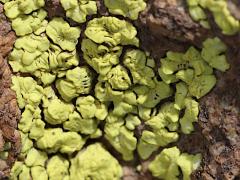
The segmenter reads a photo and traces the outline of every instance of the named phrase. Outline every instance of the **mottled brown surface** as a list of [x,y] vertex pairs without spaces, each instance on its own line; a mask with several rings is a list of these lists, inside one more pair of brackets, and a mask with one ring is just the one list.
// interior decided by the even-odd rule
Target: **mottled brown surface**
[[4,36],[1,36],[0,34],[0,54],[4,57],[6,57],[10,51],[11,51],[14,44],[16,38],[15,33],[11,31],[12,32],[10,32]]
[[1,143],[2,145],[7,142],[11,142],[11,149],[9,150],[9,154],[7,159],[6,162],[2,161],[1,159],[0,163],[0,179],[2,178],[9,173],[10,168],[14,162],[20,150],[20,135],[16,129],[17,129],[17,122],[19,121],[20,117],[20,112],[17,105],[15,93],[10,89],[11,81],[11,72],[9,67],[7,64],[6,59],[5,61],[1,55],[0,56],[0,143],[0,152],[2,148]]
[[240,1],[238,0],[229,0],[227,1],[228,3],[228,8],[229,8],[231,13],[236,19],[240,20]]
[[2,36],[6,36],[4,35],[8,34],[9,31],[11,31],[11,26],[9,22],[8,23],[6,16],[2,13],[4,13],[4,8],[2,4],[0,2],[0,35]]
[[140,36],[142,43],[143,48],[151,52],[152,55],[156,57],[163,56],[167,50],[183,51],[190,45],[201,46],[201,42],[209,36],[209,32],[198,24],[193,21],[188,14],[183,0],[149,0],[148,5],[144,12],[141,13],[138,21],[136,24],[140,31]]
[[10,169],[16,158],[20,150],[20,135],[17,130],[17,123],[20,118],[20,112],[16,101],[16,97],[14,92],[10,89],[11,83],[11,72],[10,68],[7,63],[6,57],[10,51],[11,51],[16,38],[15,33],[11,31],[11,25],[7,20],[3,13],[3,7],[0,3],[0,152],[2,151],[5,143],[10,142],[12,147],[8,151],[8,156],[7,160],[0,160],[0,179],[2,179],[10,173]]
[[224,74],[220,73],[217,73],[218,80],[218,84],[214,89],[209,95],[204,97],[201,101],[201,111],[199,121],[199,123],[202,128],[202,132],[205,137],[206,141],[206,148],[204,152],[204,160],[202,169],[196,175],[197,179],[209,180],[213,179],[226,180],[232,180],[235,178],[239,179],[240,171],[240,100],[240,68],[239,63],[240,57],[240,53],[237,48],[236,51],[230,51],[228,58],[231,65],[231,69]]
[[0,2],[0,53],[4,58],[10,52],[12,48],[16,38],[15,33],[11,31],[11,25],[4,14],[3,6]]
[[50,19],[56,16],[63,17],[65,16],[65,14],[64,10],[61,5],[60,0],[45,0],[45,9],[47,10],[48,14],[48,18],[50,18]]

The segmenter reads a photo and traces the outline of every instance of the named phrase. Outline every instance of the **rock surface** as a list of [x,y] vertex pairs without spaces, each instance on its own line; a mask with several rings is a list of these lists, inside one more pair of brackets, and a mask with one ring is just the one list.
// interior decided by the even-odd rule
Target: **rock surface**
[[203,151],[204,157],[203,165],[201,170],[195,174],[195,179],[211,180],[216,179],[227,180],[240,178],[240,143],[239,145],[240,137],[240,70],[239,63],[240,53],[231,51],[230,50],[228,59],[231,64],[231,69],[224,74],[220,73],[217,74],[218,78],[218,84],[210,94],[201,100],[201,111],[199,121],[200,127],[201,125],[203,135],[205,138],[205,150]]
[[149,0],[147,8],[141,13],[138,21],[136,24],[140,31],[140,37],[142,40],[142,44],[143,48],[148,50],[155,57],[163,56],[167,50],[181,51],[185,50],[189,45],[201,46],[201,42],[209,36],[210,36],[210,32],[202,27],[191,19],[188,13],[183,0]]
[[20,118],[20,111],[17,104],[16,99],[15,93],[10,89],[11,83],[11,76],[12,74],[9,66],[8,66],[6,58],[10,51],[11,51],[16,38],[15,33],[11,30],[11,26],[7,19],[3,13],[3,6],[4,5],[0,4],[0,151],[2,151],[7,142],[11,144],[10,149],[8,149],[8,155],[7,159],[0,159],[0,179],[2,179],[8,175],[10,171],[10,168],[14,162],[17,156],[20,151],[20,135],[17,130],[17,124]]

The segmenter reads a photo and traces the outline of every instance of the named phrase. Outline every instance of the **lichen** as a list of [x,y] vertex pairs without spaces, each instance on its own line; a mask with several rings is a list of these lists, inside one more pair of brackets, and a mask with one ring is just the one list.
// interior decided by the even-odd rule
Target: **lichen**
[[[47,24],[47,20],[45,20],[46,16],[47,16],[47,12],[42,9],[32,13],[32,15],[21,15],[16,18],[12,20],[12,26],[13,30],[17,33],[15,34],[19,36],[24,36],[28,34],[35,33],[33,34],[39,35],[43,32],[45,31]],[[23,25],[24,23],[24,27]]]
[[233,16],[232,16],[230,11],[228,7],[227,1],[223,0],[189,0],[187,1],[189,8],[189,12],[194,21],[199,21],[202,26],[206,28],[210,28],[210,26],[207,20],[207,16],[205,12],[205,9],[209,10],[212,14],[216,23],[222,31],[223,34],[228,35],[233,35],[239,32],[240,26],[240,22]]
[[[22,113],[21,119],[17,126],[21,136],[22,147],[19,157],[11,171],[11,179],[53,180],[58,179],[83,180],[87,179],[106,180],[118,180],[122,178],[123,172],[121,165],[108,151],[109,147],[120,153],[124,161],[133,161],[137,152],[142,160],[148,159],[155,152],[162,150],[149,165],[149,169],[153,176],[163,179],[170,180],[178,179],[182,172],[184,180],[189,180],[190,174],[199,166],[201,155],[182,154],[177,147],[163,149],[178,141],[180,134],[191,134],[194,130],[194,125],[197,121],[199,112],[198,100],[210,92],[216,84],[215,70],[225,71],[230,68],[225,54],[227,50],[226,45],[217,38],[204,40],[202,51],[191,46],[185,53],[169,51],[161,60],[152,59],[149,53],[140,50],[136,27],[129,21],[109,16],[93,16],[86,24],[78,25],[86,21],[88,15],[97,14],[97,2],[92,0],[60,0],[68,18],[56,17],[48,19],[44,6],[44,1],[40,0],[29,1],[15,0],[7,2],[2,0],[5,4],[5,12],[12,22],[12,26],[18,37],[8,60],[15,74],[12,78],[12,88],[16,93],[17,101]],[[147,4],[142,0],[132,1],[117,1],[112,2],[105,0],[106,5],[110,13],[120,15],[135,20]],[[195,7],[190,10],[195,19],[206,25],[206,17],[199,4],[193,0],[188,2]],[[8,154],[4,150],[0,156],[6,159]],[[107,147],[99,143],[99,141],[107,143]],[[80,27],[85,30],[81,33]]]
[[[84,150],[77,155],[76,157],[71,160],[70,174],[70,179],[76,179],[83,180],[89,177],[90,177],[97,180],[104,180],[102,179],[111,180],[117,180],[121,178],[122,174],[122,169],[120,165],[116,159],[106,150],[104,148],[101,144],[97,143],[96,144],[90,145]],[[96,169],[93,172],[92,169]]]
[[109,9],[110,13],[118,15],[123,15],[121,16],[127,17],[133,20],[136,20],[138,17],[139,13],[145,9],[146,7],[146,2],[143,0],[117,0],[113,1],[109,0],[104,0],[105,6]]
[[89,67],[77,67],[75,68],[67,71],[66,74],[66,79],[60,79],[56,81],[56,87],[58,90],[61,96],[64,100],[68,102],[72,100],[73,98],[77,97],[82,94],[87,94],[89,93],[91,89],[91,85],[93,78],[93,76],[91,72],[88,68]]
[[121,46],[109,47],[106,46],[101,44],[100,46],[89,39],[83,39],[81,46],[81,48],[83,52],[83,56],[84,58],[91,67],[98,73],[102,75],[106,75],[111,69],[113,66],[118,64],[119,62],[119,58],[122,52],[122,48]]
[[62,153],[66,153],[70,154],[81,149],[85,143],[85,139],[81,137],[78,133],[74,132],[62,132],[64,131],[60,128],[51,128],[49,129],[45,129],[44,131],[44,135],[40,138],[37,140],[36,144],[38,148],[44,150],[49,153],[54,153],[58,151],[59,151]]
[[[133,83],[136,84],[145,85],[150,87],[154,87],[155,85],[154,80],[155,74],[153,70],[154,66],[155,68],[154,60],[146,57],[145,53],[139,50],[130,50],[125,53],[125,54],[123,62],[125,66],[129,69],[133,78]],[[149,63],[150,65],[150,66],[148,65]]]
[[137,149],[139,154],[142,159],[146,159],[156,150],[160,147],[164,147],[170,143],[177,141],[179,136],[177,132],[175,132],[178,128],[179,112],[178,110],[174,108],[174,104],[172,103],[167,103],[162,106],[158,114],[152,117],[146,121],[146,125],[148,125],[153,130],[144,130],[140,139],[140,141],[138,145],[138,149]]
[[139,46],[139,41],[137,37],[136,38],[137,32],[134,26],[128,22],[114,17],[102,17],[100,18],[96,18],[88,22],[87,25],[85,32],[84,32],[87,37],[96,43],[102,44],[103,43],[109,44],[110,46],[123,45],[132,45]]
[[97,5],[95,0],[60,0],[61,4],[66,12],[66,16],[79,23],[83,23],[86,21],[86,17],[89,15],[93,15],[97,13]]
[[166,148],[162,150],[160,154],[156,156],[154,160],[149,164],[149,169],[155,177],[166,180],[178,180],[179,178],[180,173],[179,168],[180,166],[182,173],[183,171],[183,178],[184,180],[188,180],[192,179],[190,177],[191,173],[199,167],[201,159],[201,155],[200,154],[192,155],[185,153],[180,154],[180,150],[176,147],[171,147],[173,148]]
[[117,151],[121,153],[124,160],[129,161],[129,160],[133,160],[133,151],[136,149],[137,141],[136,137],[134,137],[134,131],[133,133],[132,129],[128,129],[124,124],[126,120],[125,120],[122,118],[117,117],[119,116],[109,115],[106,121],[108,121],[107,122],[104,128],[105,136],[105,137]]
[[5,14],[8,18],[12,19],[16,18],[20,15],[26,14],[26,15],[31,13],[39,9],[45,5],[45,1],[43,0],[13,0],[8,2],[7,2],[4,4]]
[[76,27],[70,27],[70,25],[65,21],[61,18],[55,18],[49,22],[46,28],[46,33],[54,43],[58,45],[64,50],[72,51],[75,50],[76,46],[77,42],[78,44],[78,39],[80,35],[80,28]]

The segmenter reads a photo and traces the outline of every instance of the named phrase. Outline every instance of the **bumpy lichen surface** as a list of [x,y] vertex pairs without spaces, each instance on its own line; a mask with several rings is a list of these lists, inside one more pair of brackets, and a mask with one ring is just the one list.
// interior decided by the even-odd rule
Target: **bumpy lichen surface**
[[[208,39],[203,43],[203,47],[201,51],[191,47],[184,53],[168,52],[165,58],[160,60],[161,66],[157,66],[156,60],[152,59],[149,54],[139,49],[139,41],[136,28],[130,23],[115,17],[108,16],[95,18],[87,22],[85,31],[81,32],[79,24],[72,27],[68,21],[58,17],[53,18],[48,22],[46,12],[42,9],[45,2],[40,0],[28,1],[15,0],[5,3],[4,7],[7,15],[12,21],[12,26],[18,36],[13,50],[8,59],[15,74],[12,79],[12,89],[16,92],[18,104],[22,112],[22,117],[18,127],[21,134],[22,148],[19,159],[12,168],[10,179],[31,180],[59,179],[72,180],[119,180],[124,173],[117,159],[107,151],[109,146],[122,155],[124,161],[134,160],[136,154],[143,160],[147,159],[157,150],[177,141],[181,133],[190,134],[194,129],[193,123],[197,122],[199,110],[198,99],[204,96],[214,87],[216,80],[214,73],[214,69],[225,71],[229,68],[225,55],[226,47],[218,38]],[[192,171],[197,168],[201,160],[201,156],[181,153],[177,147],[171,147],[163,150],[149,165],[149,169],[155,177],[168,180],[178,179],[180,175],[179,166],[181,169],[184,180],[188,180]],[[68,17],[81,24],[86,21],[86,16],[97,13],[96,1],[86,0],[61,0],[61,4],[66,11]],[[145,8],[146,4],[143,0],[133,1],[123,1],[126,5],[122,7],[122,1],[105,1],[106,5],[111,13],[134,19],[138,18],[138,13]],[[102,141],[102,138],[109,142],[108,146],[95,142]],[[135,134],[143,127],[140,135]],[[79,42],[80,32],[83,38]],[[0,156],[7,156],[1,152]],[[24,29],[20,24],[25,24]]]
[[121,16],[127,17],[133,20],[136,20],[138,17],[139,12],[144,10],[146,6],[146,4],[144,0],[109,0],[104,0],[104,2],[107,8],[109,9],[110,13],[118,15],[123,15]]
[[60,0],[62,6],[66,12],[66,16],[79,23],[83,23],[86,21],[86,17],[89,15],[97,14],[97,5],[95,0]]
[[149,168],[149,169],[153,174],[156,178],[157,177],[161,179],[172,180],[179,180],[178,176],[180,175],[179,168],[180,168],[183,174],[183,180],[190,180],[190,174],[195,170],[196,170],[199,165],[201,161],[201,154],[191,155],[184,153],[180,154],[180,150],[176,147],[171,147],[173,148],[167,148],[163,150],[160,154],[156,156],[154,160],[150,163]]
[[228,8],[227,1],[225,0],[187,0],[187,3],[189,7],[189,12],[194,21],[199,21],[202,26],[206,28],[210,28],[210,26],[207,20],[207,16],[205,12],[206,9],[210,11],[213,15],[214,19],[216,23],[222,31],[223,34],[230,35],[236,34],[240,29],[240,21],[234,18],[231,14]]

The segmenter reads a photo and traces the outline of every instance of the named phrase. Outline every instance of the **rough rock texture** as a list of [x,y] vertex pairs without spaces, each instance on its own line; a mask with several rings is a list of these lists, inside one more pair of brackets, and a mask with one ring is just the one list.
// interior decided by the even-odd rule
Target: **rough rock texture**
[[11,72],[10,68],[7,63],[6,57],[10,51],[11,51],[16,38],[15,33],[11,31],[11,26],[7,20],[3,13],[3,7],[0,3],[0,153],[3,149],[4,144],[10,142],[11,146],[8,152],[8,156],[6,160],[0,159],[0,179],[2,179],[9,174],[10,168],[14,162],[17,156],[20,151],[20,135],[17,130],[17,123],[20,118],[20,111],[17,104],[16,99],[15,93],[10,89],[11,83]]
[[3,13],[3,6],[0,2],[0,54],[4,57],[6,57],[11,50],[15,41],[16,37],[14,32],[12,31],[11,30],[11,26],[6,17]]
[[51,19],[53,17],[57,16],[64,17],[65,13],[64,10],[61,5],[60,0],[45,0],[46,5],[45,6],[46,9],[48,13],[48,17]]
[[138,21],[136,25],[140,30],[140,37],[142,41],[143,48],[151,52],[152,55],[156,57],[163,56],[167,50],[183,51],[190,45],[201,46],[201,42],[208,37],[210,32],[202,27],[198,24],[193,21],[188,14],[185,4],[183,0],[149,0],[148,5],[145,11],[141,13]]
[[15,93],[10,89],[11,83],[11,72],[9,67],[7,64],[6,59],[5,61],[1,55],[0,57],[0,151],[2,150],[4,143],[9,142],[11,143],[11,147],[9,151],[8,152],[8,157],[6,161],[0,160],[0,179],[9,173],[9,168],[14,162],[20,150],[20,135],[16,129],[17,129],[17,122],[19,121],[20,117],[20,112],[17,105]]
[[199,121],[199,123],[202,128],[202,132],[206,140],[205,142],[206,148],[204,152],[204,157],[203,166],[201,170],[195,174],[196,179],[210,180],[217,179],[226,180],[230,180],[240,178],[240,107],[240,69],[239,64],[240,54],[236,48],[235,52],[230,50],[228,59],[231,64],[231,69],[224,74],[220,73],[217,73],[218,80],[218,84],[210,94],[201,100],[201,111]]
[[228,0],[228,7],[230,10],[232,15],[239,20],[240,20],[240,1],[238,0]]

